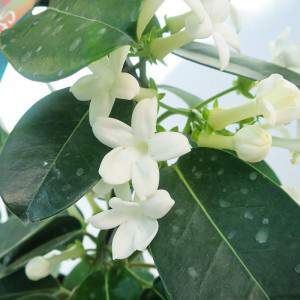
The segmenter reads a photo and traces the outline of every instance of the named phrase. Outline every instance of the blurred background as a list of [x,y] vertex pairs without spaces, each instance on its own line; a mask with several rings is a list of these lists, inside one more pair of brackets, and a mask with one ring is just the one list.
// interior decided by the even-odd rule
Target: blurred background
[[[271,57],[269,43],[288,27],[291,27],[291,42],[300,44],[299,9],[299,0],[232,0],[241,15],[242,25],[240,36],[242,54],[270,61]],[[159,84],[166,84],[176,86],[205,99],[231,86],[231,84],[235,77],[218,71],[183,60],[173,55],[169,55],[165,60],[167,66],[161,64],[149,66],[149,75]],[[33,104],[50,92],[47,84],[30,81],[20,75],[9,65],[6,70],[0,84],[0,118],[7,130],[11,131],[20,118]],[[300,169],[300,163],[292,165],[290,161],[291,155],[287,150],[273,149],[267,160],[285,185],[300,187],[299,177]],[[180,14],[187,7],[179,0],[167,0],[158,13],[160,20],[163,20],[165,14],[172,15]],[[51,83],[51,85],[55,90],[72,85],[87,70],[84,70],[66,79]],[[220,105],[225,107],[239,104],[246,100],[233,93],[220,100]],[[170,128],[177,125],[182,126],[184,120],[179,117],[174,117],[166,120],[165,127]],[[185,106],[182,102],[171,94],[167,94],[166,103],[175,106]],[[92,214],[87,208],[86,217]],[[80,206],[85,207],[84,202],[80,202]],[[295,126],[291,125],[291,130],[295,130]]]

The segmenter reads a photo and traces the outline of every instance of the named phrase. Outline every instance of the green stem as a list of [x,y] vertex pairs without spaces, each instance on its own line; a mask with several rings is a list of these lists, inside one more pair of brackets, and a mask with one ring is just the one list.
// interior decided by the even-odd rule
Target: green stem
[[198,104],[194,107],[192,108],[197,109],[201,109],[201,108],[206,106],[210,103],[217,99],[234,91],[237,90],[238,86],[232,86],[232,87],[225,90],[213,96],[202,102]]
[[149,82],[147,77],[146,64],[147,60],[144,58],[140,58],[140,64],[139,68],[140,72],[140,81],[141,87],[146,88],[150,87],[149,86]]
[[214,134],[210,134],[202,133],[198,135],[197,139],[197,143],[199,147],[204,147],[217,149],[221,149],[234,150],[234,140],[233,136],[226,136]]
[[140,263],[128,263],[128,267],[131,268],[155,268],[156,270],[156,266],[154,264]]
[[137,281],[143,286],[147,288],[152,288],[152,283],[147,281],[138,275],[127,267],[125,267],[125,270]]
[[273,137],[272,140],[272,145],[276,147],[279,147],[287,149],[294,152],[300,152],[300,139],[291,139],[285,138]]
[[75,259],[83,256],[84,254],[85,256],[85,251],[81,244],[75,244],[74,246],[58,255],[54,256],[51,258],[49,258],[49,260],[52,265],[56,265],[62,262],[63,261],[70,259]]
[[90,193],[88,193],[85,195],[91,208],[92,208],[93,215],[97,214],[101,212],[102,212],[102,210],[95,201],[95,200],[92,194]]
[[179,108],[174,108],[164,103],[161,102],[159,103],[160,107],[164,108],[170,112],[174,114],[179,114],[189,116],[191,111],[189,109]]
[[158,123],[160,123],[169,117],[173,115],[178,114],[173,112],[167,111],[165,112],[161,115],[158,117],[157,122]]
[[178,32],[185,27],[186,22],[186,18],[193,14],[191,13],[193,12],[188,12],[177,16],[171,17],[166,19],[166,25],[168,29],[169,29],[172,34]]

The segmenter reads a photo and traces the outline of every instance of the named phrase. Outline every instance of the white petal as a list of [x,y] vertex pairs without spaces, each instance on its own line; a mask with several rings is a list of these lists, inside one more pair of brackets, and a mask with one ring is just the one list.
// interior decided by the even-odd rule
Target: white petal
[[131,201],[132,199],[131,191],[129,183],[128,182],[120,185],[116,185],[114,188],[114,189],[116,196],[120,198],[125,201]]
[[133,165],[132,172],[132,182],[134,189],[139,197],[142,199],[144,199],[149,196],[157,190],[159,183],[159,171],[157,163],[153,159],[148,156],[144,156],[144,157],[140,159]]
[[111,148],[115,148],[119,146],[128,146],[134,144],[134,138],[132,129],[126,124],[116,119],[112,118],[105,118],[99,117],[96,121],[93,126],[93,132],[97,139],[104,144]]
[[164,1],[165,0],[144,0],[142,3],[141,11],[138,19],[137,30],[137,35],[138,39],[140,39],[145,29],[154,15],[156,11],[161,5]]
[[229,17],[230,13],[230,4],[228,0],[201,0],[202,4],[203,4],[204,8],[214,23],[223,22]]
[[241,29],[241,18],[239,13],[235,5],[231,2],[230,5],[230,17],[233,24],[235,28],[237,33],[239,33]]
[[110,63],[110,65],[113,69],[115,73],[120,73],[122,70],[128,54],[130,49],[130,46],[124,46],[117,49],[112,52],[111,53],[109,57]]
[[107,72],[110,72],[110,64],[108,56],[106,56],[94,62],[89,65],[89,69],[95,74],[102,76],[105,76]]
[[137,209],[141,210],[140,209],[139,203],[131,201],[124,201],[124,200],[117,197],[113,197],[115,198],[110,199],[109,203],[110,207],[116,210],[124,212],[125,215],[127,211],[129,215],[130,214],[129,211],[132,210],[136,211]]
[[115,185],[122,184],[129,181],[131,179],[132,169],[133,164],[139,159],[140,155],[135,148],[128,147],[117,147],[111,151],[107,154],[106,154],[101,163],[99,171],[100,176],[104,179],[105,182]]
[[89,219],[89,222],[95,227],[104,230],[110,229],[114,228],[127,221],[128,217],[124,215],[119,211],[112,209],[110,209],[97,214],[93,216]]
[[151,138],[154,134],[156,130],[157,112],[157,100],[158,99],[155,98],[151,99],[145,99],[139,102],[136,106],[133,112],[131,124],[132,128],[134,132],[135,136],[143,140],[147,140]]
[[136,249],[135,250],[134,239],[136,230],[134,221],[129,221],[120,225],[119,227],[116,231],[113,238],[112,247],[113,259],[124,259],[130,256]]
[[194,14],[192,14],[186,18],[185,26],[186,28],[186,32],[194,39],[200,39],[207,38],[211,36],[213,32],[213,27],[211,22],[210,19],[206,13],[206,15],[200,23],[198,17]]
[[163,217],[168,213],[175,203],[168,192],[164,190],[158,190],[151,196],[145,200],[141,202],[141,206],[143,210],[143,213],[147,216],[154,219],[158,219]]
[[139,94],[140,89],[138,81],[131,75],[127,73],[120,73],[119,77],[116,80],[116,81],[113,92],[116,98],[128,100],[132,99]]
[[240,43],[238,34],[235,32],[230,30],[227,25],[221,24],[216,24],[215,27],[216,31],[222,35],[226,42],[233,48],[237,51],[240,51]]
[[145,218],[141,218],[134,221],[135,225],[136,231],[134,238],[134,245],[135,249],[142,251],[146,249],[152,241],[156,235],[158,231],[158,224],[157,220],[149,219],[151,218],[147,218],[143,217]]
[[149,152],[153,158],[157,161],[164,161],[170,159],[176,158],[190,152],[191,147],[187,138],[183,134],[174,132],[162,132],[160,133],[156,133],[153,138],[149,142]]
[[190,7],[193,12],[197,17],[200,22],[203,22],[204,16],[205,18],[207,14],[201,2],[202,1],[196,0],[185,0],[185,1],[189,7]]
[[213,37],[219,53],[220,65],[220,69],[223,70],[228,66],[230,59],[230,55],[229,48],[223,36],[218,33],[214,33]]
[[90,104],[89,111],[89,118],[90,124],[92,127],[95,123],[98,117],[108,117],[110,114],[114,104],[115,99],[111,97],[108,93],[102,93],[98,96],[94,98],[93,98]]
[[99,79],[97,76],[93,75],[88,75],[81,78],[73,84],[73,85],[70,89],[70,91],[77,99],[82,101],[91,100],[98,92],[99,94],[99,86],[98,88]]
[[104,180],[101,179],[93,188],[93,192],[95,193],[97,197],[100,197],[105,200],[106,196],[110,196],[111,193],[113,188],[113,185],[105,183]]

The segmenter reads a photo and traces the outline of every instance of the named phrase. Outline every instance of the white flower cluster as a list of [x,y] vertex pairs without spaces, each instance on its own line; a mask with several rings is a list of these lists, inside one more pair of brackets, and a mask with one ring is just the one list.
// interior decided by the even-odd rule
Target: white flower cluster
[[[168,132],[156,133],[156,124],[158,108],[158,102],[156,98],[142,100],[136,105],[132,115],[131,126],[109,116],[116,98],[132,99],[139,94],[139,86],[137,80],[129,74],[121,72],[130,47],[125,46],[111,53],[110,55],[91,65],[92,74],[82,78],[73,85],[71,91],[78,100],[91,100],[90,109],[90,121],[93,132],[97,139],[112,149],[103,159],[100,166],[99,173],[102,178],[95,188],[98,194],[104,196],[114,190],[117,198],[112,198],[109,202],[111,209],[100,213],[91,218],[91,222],[96,228],[105,229],[118,228],[114,235],[112,247],[114,259],[122,259],[128,257],[136,250],[145,250],[158,231],[158,219],[166,215],[174,204],[168,192],[163,190],[158,190],[159,184],[159,173],[158,162],[176,158],[189,152],[191,148],[188,140],[182,133]],[[134,191],[134,198],[130,188],[130,181]]]

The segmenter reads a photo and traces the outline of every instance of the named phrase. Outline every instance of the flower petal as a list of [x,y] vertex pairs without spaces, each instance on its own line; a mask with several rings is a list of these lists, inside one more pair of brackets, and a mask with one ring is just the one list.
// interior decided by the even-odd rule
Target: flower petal
[[90,100],[98,93],[99,93],[99,89],[98,85],[99,79],[97,76],[93,75],[86,75],[75,82],[71,88],[70,87],[70,92],[79,100],[83,101]]
[[135,247],[134,242],[135,232],[136,234],[135,222],[131,221],[129,221],[120,225],[118,229],[116,231],[113,238],[112,245],[112,249],[113,259],[124,259],[128,257],[136,250]]
[[119,77],[116,80],[116,81],[113,93],[114,94],[116,98],[128,100],[132,99],[139,94],[140,89],[138,81],[131,75],[127,73],[120,73]]
[[94,62],[89,65],[89,69],[95,74],[102,76],[105,76],[107,72],[110,72],[110,64],[108,56],[106,56]]
[[128,54],[130,49],[130,46],[123,46],[119,48],[110,53],[109,59],[111,68],[113,68],[114,72],[116,73],[120,73],[122,70]]
[[89,222],[95,227],[104,230],[110,229],[114,228],[127,221],[128,217],[124,215],[119,211],[118,210],[110,209],[97,214],[93,216],[89,219]]
[[159,183],[159,173],[158,164],[149,156],[145,156],[140,159],[133,165],[132,172],[132,183],[135,190],[140,199],[144,199],[152,194],[157,190]]
[[134,144],[134,138],[132,129],[126,124],[116,119],[112,118],[105,118],[101,117],[96,120],[93,126],[93,132],[97,139],[104,144],[112,148],[115,148],[119,146],[128,146]]
[[240,51],[240,43],[238,34],[236,32],[232,31],[225,25],[220,23],[221,24],[215,24],[215,30],[221,35],[222,35],[226,42],[227,43],[238,52]]
[[164,190],[158,190],[151,196],[145,200],[141,202],[141,206],[144,214],[149,217],[154,219],[158,219],[163,217],[168,213],[175,203],[168,192]]
[[161,132],[155,134],[153,138],[149,142],[149,152],[153,158],[157,161],[164,161],[170,159],[176,158],[190,152],[191,147],[187,138],[183,134],[174,132]]
[[196,0],[185,0],[186,4],[190,7],[193,12],[197,17],[200,22],[202,23],[207,14],[201,2],[202,1]]
[[145,250],[149,245],[157,234],[159,225],[158,224],[157,220],[149,219],[151,218],[145,218],[145,217],[133,221],[135,224],[134,249],[142,251]]
[[117,147],[111,151],[107,154],[106,154],[101,163],[99,171],[100,176],[104,179],[105,182],[115,185],[122,184],[129,181],[131,179],[132,169],[133,164],[139,159],[140,155],[134,148],[130,147]]
[[229,48],[223,36],[218,33],[214,33],[213,36],[213,37],[219,53],[220,65],[220,69],[223,70],[228,66],[230,59],[230,55]]
[[105,183],[104,180],[101,179],[93,188],[93,192],[95,193],[97,197],[99,197],[103,199],[107,196],[109,195],[110,197],[113,187],[113,185]]
[[196,14],[192,14],[186,18],[185,27],[186,27],[186,31],[191,38],[196,39],[201,39],[210,37],[213,33],[213,27],[211,22],[210,19],[207,14],[204,17],[201,23],[200,23],[198,18]]
[[157,112],[157,101],[156,97],[151,99],[145,99],[139,102],[136,106],[133,112],[131,124],[132,128],[134,132],[135,136],[143,140],[147,140],[153,136],[156,130]]
[[139,204],[137,202],[129,201],[123,201],[123,199],[117,197],[113,197],[109,202],[109,206],[114,209],[117,210],[124,212],[126,214],[127,211],[128,213],[131,209],[135,210],[139,208]]
[[202,4],[203,4],[204,8],[213,22],[214,23],[223,22],[229,17],[230,13],[230,2],[227,0],[201,0]]
[[114,189],[116,196],[120,198],[125,201],[132,201],[132,198],[130,186],[128,182],[120,185],[116,185],[114,188]]
[[107,117],[110,115],[115,99],[111,97],[108,93],[103,93],[101,94],[95,98],[93,98],[90,104],[89,111],[89,118],[90,124],[92,127],[95,123],[98,117]]

